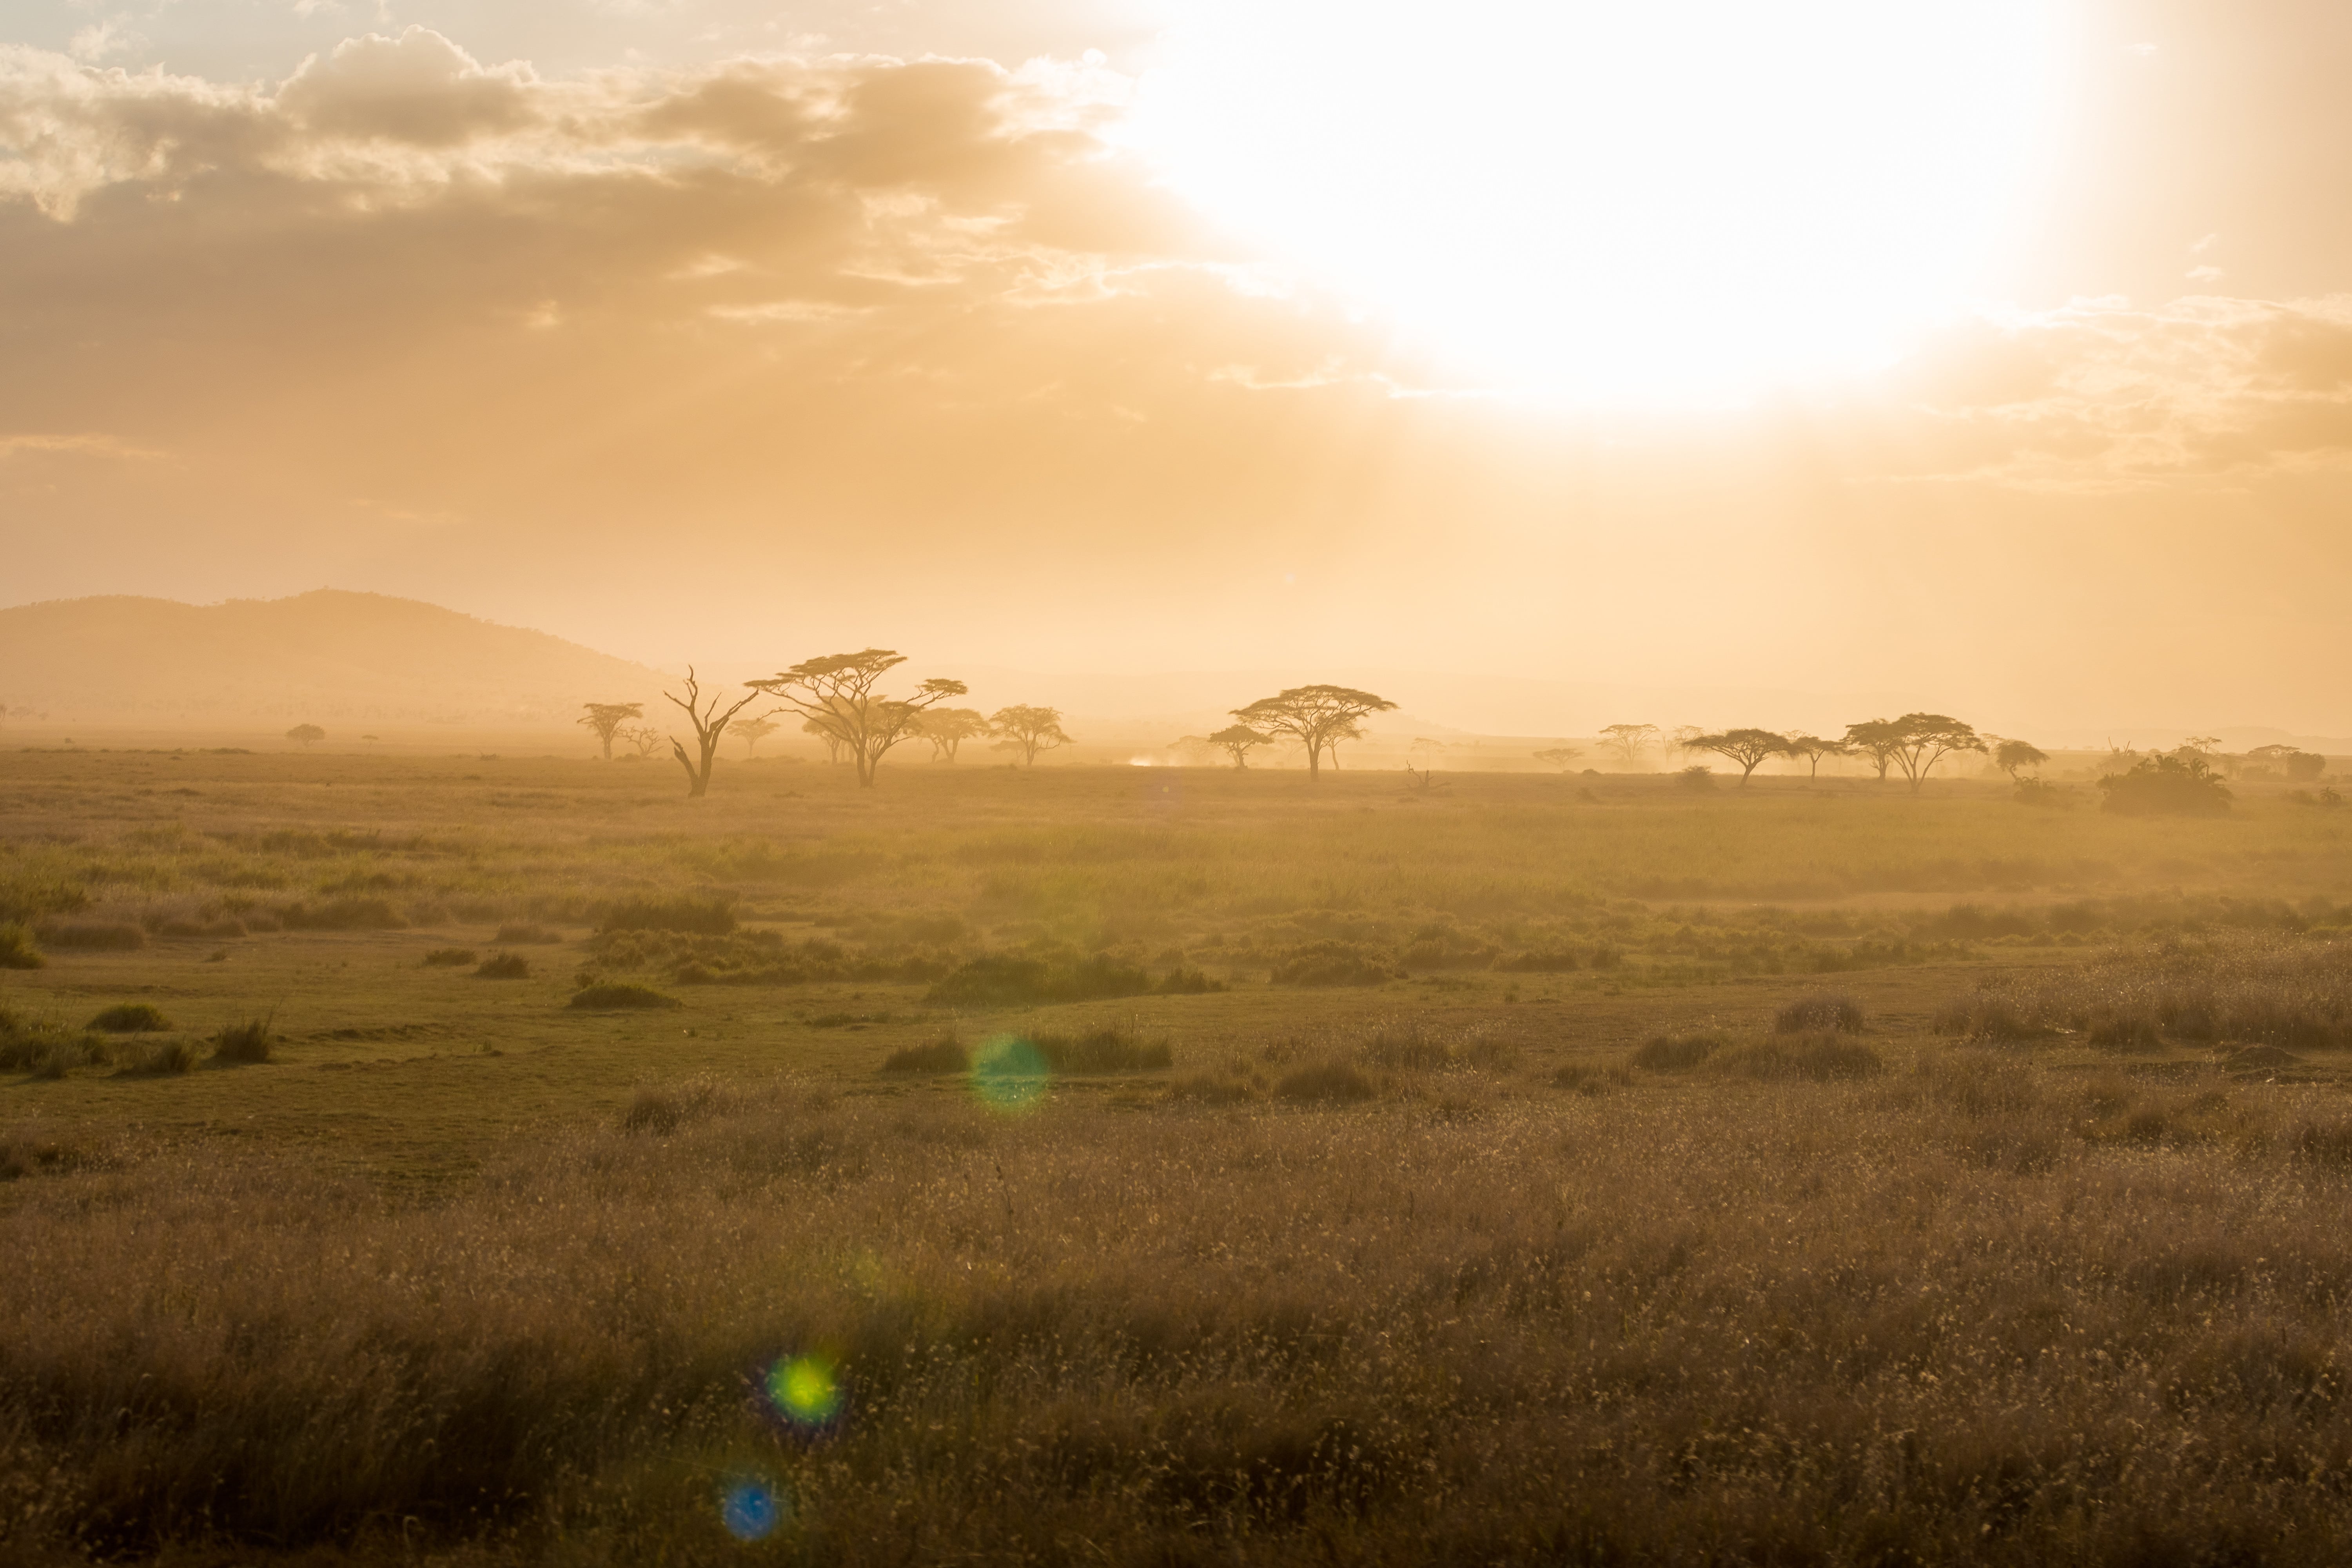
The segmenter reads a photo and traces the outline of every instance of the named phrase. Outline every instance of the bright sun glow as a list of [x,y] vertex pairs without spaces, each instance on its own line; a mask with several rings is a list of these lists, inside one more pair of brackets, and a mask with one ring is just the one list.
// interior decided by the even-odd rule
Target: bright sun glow
[[2050,0],[1201,0],[1183,8],[1139,94],[1134,132],[1190,197],[1394,320],[1404,334],[1491,384],[1595,397],[1707,401],[1881,363],[1923,324],[1963,307],[2027,192],[2053,52]]

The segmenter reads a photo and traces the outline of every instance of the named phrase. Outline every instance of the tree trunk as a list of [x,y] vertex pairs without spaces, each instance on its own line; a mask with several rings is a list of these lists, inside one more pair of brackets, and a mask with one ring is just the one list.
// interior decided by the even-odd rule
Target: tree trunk
[[1308,744],[1308,755],[1310,773],[1310,783],[1319,779],[1319,765],[1321,751],[1320,740],[1310,738]]

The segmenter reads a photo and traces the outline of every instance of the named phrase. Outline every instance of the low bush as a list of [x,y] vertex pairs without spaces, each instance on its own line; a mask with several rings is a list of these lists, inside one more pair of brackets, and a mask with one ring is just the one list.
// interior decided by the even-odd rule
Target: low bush
[[1713,1069],[1767,1081],[1798,1079],[1818,1083],[1873,1078],[1885,1071],[1885,1061],[1870,1045],[1832,1032],[1801,1037],[1778,1037],[1716,1054],[1709,1065]]
[[0,1071],[28,1073],[37,1078],[55,1079],[76,1068],[103,1065],[110,1059],[109,1047],[101,1038],[46,1021],[31,1022],[0,1011]]
[[207,920],[174,916],[157,922],[153,929],[154,935],[167,939],[215,940],[240,938],[249,934],[248,928],[242,920],[227,917]]
[[625,1131],[657,1135],[673,1133],[688,1123],[720,1114],[733,1104],[733,1097],[712,1079],[698,1079],[672,1085],[640,1087],[635,1091],[620,1122]]
[[2018,781],[2013,788],[2011,799],[2017,804],[2044,809],[2068,809],[2074,804],[2074,795],[2071,790],[2038,778],[2025,778]]
[[1316,1103],[1342,1103],[1373,1100],[1379,1091],[1375,1083],[1350,1062],[1327,1061],[1304,1066],[1282,1077],[1276,1085],[1276,1095],[1288,1100]]
[[2126,773],[2102,778],[2096,783],[2104,796],[2102,810],[2112,814],[2136,816],[2221,816],[2231,810],[2232,795],[2226,783],[2202,757],[2192,754],[2165,753],[2144,757]]
[[409,922],[396,907],[382,898],[341,897],[315,906],[298,901],[271,910],[285,929],[326,931],[404,930]]
[[731,902],[718,897],[678,897],[663,900],[635,899],[611,906],[599,922],[600,931],[656,931],[723,936],[737,930],[738,921]]
[[1497,957],[1491,967],[1499,972],[1547,973],[1573,972],[1582,966],[1582,958],[1575,952],[1565,948],[1526,951]]
[[561,943],[564,939],[560,931],[533,923],[512,923],[500,926],[496,934],[495,941],[502,945],[541,945]]
[[37,948],[32,929],[19,922],[0,923],[0,969],[29,970],[43,967],[46,960]]
[[1225,991],[1227,987],[1224,983],[1213,980],[1201,970],[1185,968],[1181,965],[1169,971],[1152,989],[1155,994],[1201,994]]
[[685,1005],[679,1000],[646,986],[625,983],[601,983],[585,986],[575,994],[567,1005],[570,1008],[588,1010],[615,1010],[635,1009],[652,1010],[677,1009]]
[[223,1026],[210,1037],[213,1059],[227,1063],[250,1065],[266,1063],[271,1060],[276,1041],[268,1019],[250,1019],[242,1023]]
[[959,1074],[969,1070],[971,1062],[966,1047],[954,1036],[947,1036],[928,1044],[899,1048],[887,1057],[880,1068],[883,1073],[932,1075]]
[[1830,1032],[1860,1033],[1865,1026],[1865,1014],[1852,997],[1842,993],[1814,992],[1791,1001],[1776,1012],[1773,1026],[1775,1033],[1785,1034]]
[[433,949],[425,954],[422,963],[427,967],[457,967],[474,964],[479,960],[476,949],[461,947]]
[[171,1021],[150,1003],[116,1004],[102,1010],[90,1020],[89,1027],[110,1033],[157,1032],[172,1028]]
[[198,1063],[196,1051],[184,1041],[170,1040],[158,1043],[117,1069],[120,1077],[156,1077],[183,1075],[192,1070]]
[[1681,769],[1676,776],[1677,786],[1685,790],[1704,792],[1717,788],[1717,782],[1710,766],[1704,764],[1695,764]]
[[46,921],[37,929],[40,944],[55,951],[131,951],[142,948],[148,943],[145,931],[135,923],[114,921]]
[[532,972],[529,961],[520,954],[499,952],[481,962],[475,971],[478,977],[507,979],[529,978]]
[[1631,1065],[1653,1071],[1680,1071],[1698,1067],[1728,1043],[1719,1035],[1707,1034],[1678,1037],[1658,1037],[1647,1041],[1632,1055]]
[[1031,1042],[1048,1067],[1056,1073],[1083,1075],[1131,1071],[1165,1070],[1172,1066],[1172,1048],[1167,1041],[1139,1041],[1115,1027],[1105,1027],[1076,1037],[1045,1034],[1033,1037]]

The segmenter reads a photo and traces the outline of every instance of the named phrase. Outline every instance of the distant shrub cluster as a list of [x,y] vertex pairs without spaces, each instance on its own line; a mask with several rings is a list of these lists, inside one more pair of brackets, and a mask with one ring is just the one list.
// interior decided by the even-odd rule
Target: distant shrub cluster
[[2064,1031],[2080,1033],[2086,1043],[2120,1053],[2154,1050],[2168,1040],[2202,1045],[2232,1042],[2269,1045],[2290,1050],[2352,1048],[2352,941],[2240,931],[2218,933],[2195,942],[2167,942],[2142,945],[2080,968],[2004,979],[1950,1000],[1935,1016],[1934,1027],[1946,1035],[1992,1043],[2032,1041]]
[[2103,810],[2118,815],[2222,816],[2230,812],[2233,795],[2221,776],[2200,754],[2175,752],[2144,756],[2126,772],[2101,778],[2096,783],[2104,796]]
[[1144,994],[1153,988],[1148,972],[1099,955],[1056,960],[993,953],[975,958],[955,968],[931,987],[927,999],[939,1005],[996,1007],[1105,999]]
[[605,910],[598,923],[600,931],[607,932],[648,931],[723,936],[737,930],[737,918],[731,901],[719,897],[677,897],[667,899],[635,899],[614,904]]
[[677,999],[645,986],[624,983],[601,983],[583,987],[571,998],[568,1007],[583,1010],[654,1010],[675,1009],[684,1006]]

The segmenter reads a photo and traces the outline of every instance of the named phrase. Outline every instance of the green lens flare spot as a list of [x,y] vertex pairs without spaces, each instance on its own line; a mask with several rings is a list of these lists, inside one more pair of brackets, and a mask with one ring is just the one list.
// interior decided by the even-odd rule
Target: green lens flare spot
[[838,1374],[832,1363],[815,1355],[801,1355],[779,1361],[768,1375],[768,1392],[776,1408],[794,1422],[817,1426],[830,1420],[840,1412],[844,1396]]
[[982,1101],[999,1110],[1026,1110],[1043,1098],[1050,1083],[1051,1070],[1042,1053],[1029,1041],[1009,1037],[990,1042],[975,1055],[970,1081]]

